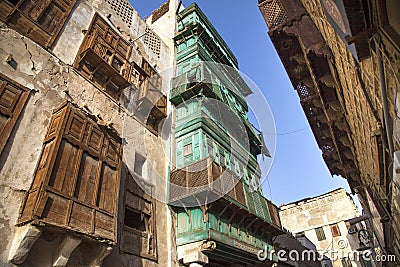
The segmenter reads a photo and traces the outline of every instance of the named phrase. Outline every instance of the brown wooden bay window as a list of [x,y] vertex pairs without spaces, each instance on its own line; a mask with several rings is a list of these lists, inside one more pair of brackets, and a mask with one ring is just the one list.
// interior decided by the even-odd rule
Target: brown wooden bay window
[[[123,221],[124,226],[122,231],[120,249],[123,252],[155,260],[157,259],[155,213],[155,200],[152,198],[151,193],[154,189],[143,181],[143,179],[135,174],[136,180],[127,170],[127,176],[125,198],[125,207]],[[142,188],[146,188],[145,192]]]
[[96,13],[87,31],[74,63],[74,68],[86,78],[92,82],[95,86],[104,91],[114,99],[119,100],[121,90],[129,86],[131,81],[132,71],[131,63],[129,62],[132,46],[129,42],[125,40],[97,13]]
[[147,61],[143,59],[140,69],[136,64],[135,69],[137,70],[138,76],[137,86],[139,90],[138,97],[138,105],[137,109],[139,117],[142,116],[146,121],[147,128],[151,131],[156,134],[158,133],[158,127],[162,119],[166,118],[167,108],[167,100],[166,96],[162,92],[162,77],[157,72]]
[[35,41],[40,45],[46,48],[51,47],[69,15],[77,0],[0,0],[0,19],[6,23],[12,28]]
[[117,215],[117,203],[121,164],[121,139],[108,129],[98,125],[84,113],[66,101],[54,111],[44,142],[41,154],[35,171],[33,183],[27,194],[21,209],[19,223],[33,222],[49,224],[76,231],[97,238],[115,241],[115,227]]
[[10,79],[0,73],[0,155],[3,150],[12,131],[29,96],[29,90],[21,85]]

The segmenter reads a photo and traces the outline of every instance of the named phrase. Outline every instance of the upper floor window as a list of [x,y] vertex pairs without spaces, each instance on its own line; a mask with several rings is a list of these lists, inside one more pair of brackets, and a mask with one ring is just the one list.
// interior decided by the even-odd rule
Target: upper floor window
[[336,237],[341,235],[338,225],[339,224],[334,224],[330,225],[330,226],[333,238],[334,237]]
[[58,35],[77,0],[5,0],[0,2],[0,20],[4,21],[12,28],[18,31],[22,34],[30,38],[45,48],[51,47]]
[[122,90],[130,85],[132,70],[132,66],[129,60],[131,52],[132,46],[129,42],[123,39],[100,15],[96,13],[87,31],[74,63],[74,68],[87,79],[93,83],[97,87],[105,92],[116,100],[119,100],[120,94]]
[[14,81],[0,74],[0,155],[3,150],[12,131],[16,123],[27,100],[29,93],[28,89],[20,85]]
[[321,241],[326,239],[325,233],[324,232],[323,227],[319,227],[315,229],[315,230],[317,237],[318,241]]
[[137,153],[135,155],[134,172],[138,175],[142,177],[146,175],[146,158]]
[[207,143],[208,153],[209,157],[213,158],[214,156],[214,147],[212,143]]
[[220,155],[219,159],[220,163],[221,166],[225,167],[226,165],[225,152],[222,150],[220,150],[219,157]]
[[184,146],[184,156],[188,156],[192,154],[193,150],[192,152],[192,143],[190,143]]
[[166,97],[162,92],[162,78],[158,72],[144,59],[142,59],[142,64],[140,68],[136,63],[134,66],[135,70],[137,73],[136,81],[136,85],[139,89],[138,96],[137,115],[142,118],[145,122],[148,129],[154,133],[158,133],[158,127],[162,119],[166,118],[167,106],[167,101]]
[[81,233],[110,240],[116,240],[115,226],[117,217],[117,201],[121,163],[121,139],[106,128],[99,125],[84,113],[70,104],[64,103],[54,111],[44,142],[41,154],[35,172],[33,182],[23,203],[23,207],[19,220],[22,223],[28,222],[34,219],[53,225],[75,230]]
[[155,261],[157,257],[156,236],[156,230],[155,211],[156,213],[155,201],[151,194],[153,190],[152,186],[148,184],[139,177],[133,178],[131,174],[127,170],[127,175],[125,197],[125,209],[123,219],[123,230],[121,236],[120,248],[123,252],[151,259]]

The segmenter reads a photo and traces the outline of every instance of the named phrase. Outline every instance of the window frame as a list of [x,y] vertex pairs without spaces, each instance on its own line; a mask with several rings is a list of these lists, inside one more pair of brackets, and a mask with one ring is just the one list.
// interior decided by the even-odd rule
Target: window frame
[[[15,5],[9,1],[0,1],[0,9],[4,9],[0,16],[0,20],[4,21],[9,26],[15,30],[28,37],[45,48],[51,48],[60,33],[78,0],[70,0],[70,4],[68,6],[65,1],[57,0],[49,0],[35,12],[37,14],[29,14],[23,8],[28,6],[30,0],[19,0]],[[41,22],[47,11],[49,13],[51,5],[57,7],[60,12],[61,16],[60,22],[56,23],[53,32],[49,32],[48,28],[44,26],[45,22]],[[50,19],[50,23],[54,22],[54,18]],[[29,12],[32,13],[33,9]]]
[[114,132],[105,127],[99,125],[87,114],[66,100],[54,110],[43,144],[41,153],[35,169],[33,181],[23,200],[18,221],[18,225],[34,221],[40,222],[76,232],[93,237],[98,237],[115,242],[117,237],[116,230],[118,210],[119,188],[122,160],[122,139]]
[[[4,75],[0,72],[0,117],[8,117],[8,121],[4,124],[4,128],[0,130],[0,155],[1,155],[16,125],[16,123],[22,114],[22,110],[23,110],[28,100],[30,94],[30,90],[15,81]],[[2,97],[6,92],[6,90],[11,91],[11,93],[16,93],[17,90],[20,95],[14,98],[12,103],[5,103],[2,101]],[[9,105],[9,108],[2,105],[3,103]]]
[[323,228],[322,226],[320,227],[315,228],[315,231],[317,238],[318,241],[326,240],[326,236]]
[[[112,100],[118,104],[123,90],[131,85],[132,80],[136,73],[133,66],[136,63],[130,61],[132,48],[132,44],[123,38],[106,19],[96,12],[94,15],[86,32],[74,61],[73,66],[76,71]],[[120,64],[119,68],[115,68],[116,59]]]
[[[124,210],[121,214],[122,220],[121,236],[119,244],[120,250],[124,253],[134,255],[156,261],[158,260],[157,233],[156,224],[156,201],[152,195],[154,190],[153,186],[147,182],[141,177],[130,171],[126,168],[124,172],[126,177],[123,201]],[[125,224],[125,218],[127,209],[138,214],[142,214],[143,218],[147,216],[147,226],[145,223],[145,231],[133,228]],[[133,199],[139,200],[143,203],[148,203],[151,207],[146,210],[141,210],[137,207],[136,207],[131,203]],[[133,239],[137,242],[146,243],[149,247],[144,251],[143,248],[136,243],[132,246]]]
[[[184,145],[183,146],[183,153],[184,157],[189,157],[193,155],[193,145],[190,141],[190,143],[188,143]],[[189,149],[186,148],[190,148],[190,152]]]
[[[330,224],[330,226],[331,232],[333,237],[336,237],[341,236],[341,232],[338,224],[336,223],[332,224]],[[333,232],[336,231],[338,232]]]

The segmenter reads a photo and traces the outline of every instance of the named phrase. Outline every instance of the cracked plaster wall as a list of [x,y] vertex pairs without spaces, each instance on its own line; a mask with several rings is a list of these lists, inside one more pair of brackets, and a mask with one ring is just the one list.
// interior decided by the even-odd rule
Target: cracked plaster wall
[[[6,262],[11,244],[20,206],[25,192],[30,187],[33,177],[34,170],[42,147],[42,143],[50,121],[52,110],[64,100],[69,100],[81,107],[86,106],[88,111],[93,114],[97,114],[106,122],[112,121],[117,132],[122,136],[124,114],[123,109],[102,92],[96,88],[73,70],[72,65],[84,35],[81,30],[87,29],[96,10],[104,17],[112,13],[111,19],[114,25],[120,27],[125,37],[134,39],[138,32],[144,32],[145,24],[136,13],[133,30],[127,34],[123,31],[128,28],[103,1],[79,1],[57,39],[53,49],[47,51],[2,23],[0,27],[0,72],[31,90],[30,96],[12,132],[5,148],[0,157],[0,233],[3,238],[0,241],[0,266],[13,266]],[[167,171],[167,165],[162,151],[160,138],[154,135],[144,128],[142,124],[133,119],[130,125],[133,135],[138,140],[145,137],[146,147],[143,142],[133,142],[133,150],[138,151],[154,161],[155,171],[165,178]],[[159,70],[170,67],[174,53],[174,48],[162,43],[161,58],[155,57],[139,38],[135,43],[132,55],[132,60],[139,61],[143,55],[149,62]],[[170,236],[171,226],[162,223],[157,225],[157,231],[159,248],[158,252],[160,260],[171,258],[170,251],[172,250]],[[130,255],[121,256],[113,252],[114,256],[126,264],[130,262],[141,262],[146,266],[157,265]],[[157,203],[157,220],[163,222],[169,215],[169,208],[163,203]],[[163,77],[164,91],[168,90],[169,81],[173,72],[164,72]],[[51,257],[45,245],[39,252],[37,256],[42,257],[46,254]],[[5,62],[7,55],[11,55],[16,64],[12,66]],[[32,263],[37,261],[34,255],[30,259]],[[49,262],[48,258],[42,262]]]

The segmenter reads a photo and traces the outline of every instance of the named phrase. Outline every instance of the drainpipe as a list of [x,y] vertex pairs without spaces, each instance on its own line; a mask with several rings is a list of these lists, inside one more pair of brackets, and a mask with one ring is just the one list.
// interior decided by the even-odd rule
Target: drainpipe
[[384,120],[385,129],[387,137],[388,144],[390,155],[393,156],[394,150],[393,146],[392,129],[392,124],[388,106],[388,100],[386,82],[382,57],[381,51],[380,49],[381,45],[381,41],[380,36],[378,36],[377,41],[378,41],[376,45],[376,51],[378,63],[379,74],[382,99],[383,110]]
[[[381,38],[379,34],[377,36],[376,51],[378,63],[379,74],[381,91],[382,101],[384,120],[385,129],[386,133],[390,156],[393,157],[394,155],[393,141],[391,131],[392,133],[392,124],[388,106],[388,100],[385,74],[384,67],[381,50]],[[392,250],[390,249],[391,243],[391,219],[383,221],[384,228],[384,232],[385,240],[387,237],[386,244],[386,249],[388,253]],[[388,195],[387,193],[388,202],[389,209],[391,205],[391,194],[392,196],[391,187],[392,179],[389,179],[387,182]],[[390,177],[389,173],[386,177]]]

